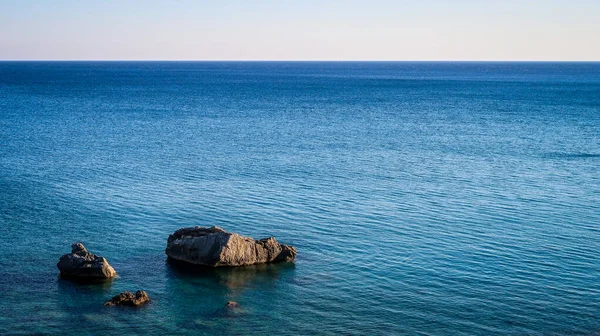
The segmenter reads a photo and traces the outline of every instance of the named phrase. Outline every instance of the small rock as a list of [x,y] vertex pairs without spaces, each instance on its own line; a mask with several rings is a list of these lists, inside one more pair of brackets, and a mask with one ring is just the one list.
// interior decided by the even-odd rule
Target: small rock
[[244,316],[249,313],[237,302],[233,301],[228,301],[225,305],[216,310],[213,314],[214,317],[225,318],[234,318]]
[[72,245],[72,253],[63,255],[57,264],[59,270],[62,277],[64,278],[76,280],[88,280],[92,281],[97,280],[105,280],[110,279],[117,275],[115,271],[105,258],[88,252],[84,245],[81,243],[76,243]]
[[138,290],[135,295],[127,291],[119,294],[113,297],[103,305],[108,306],[139,306],[146,303],[150,301],[148,294],[142,290]]
[[228,309],[237,309],[241,308],[241,305],[238,303],[234,301],[228,301],[225,306]]

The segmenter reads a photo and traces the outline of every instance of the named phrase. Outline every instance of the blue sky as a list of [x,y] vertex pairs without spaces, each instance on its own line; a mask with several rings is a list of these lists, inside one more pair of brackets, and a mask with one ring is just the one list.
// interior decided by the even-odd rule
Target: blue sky
[[373,0],[369,1],[288,0],[272,1],[156,1],[126,0],[119,1],[13,0],[0,0],[0,59],[178,60],[600,60],[600,1],[528,0],[483,1],[466,0],[444,1],[438,0],[404,1]]

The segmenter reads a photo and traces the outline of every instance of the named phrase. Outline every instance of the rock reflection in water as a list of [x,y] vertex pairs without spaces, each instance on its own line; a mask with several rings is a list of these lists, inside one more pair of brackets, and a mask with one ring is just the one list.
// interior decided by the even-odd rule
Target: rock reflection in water
[[295,264],[291,263],[275,264],[262,264],[238,267],[222,267],[216,268],[199,266],[174,260],[169,258],[167,261],[171,275],[188,279],[193,278],[219,284],[232,291],[237,291],[244,288],[253,287],[258,282],[276,282],[280,277],[282,271],[291,270],[295,268]]

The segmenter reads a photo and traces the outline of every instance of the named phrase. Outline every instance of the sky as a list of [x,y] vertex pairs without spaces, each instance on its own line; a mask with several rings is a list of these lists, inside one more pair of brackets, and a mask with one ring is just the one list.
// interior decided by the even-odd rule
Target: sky
[[68,0],[0,0],[0,60],[400,60],[451,60],[600,61],[600,0],[422,0],[418,1],[392,0],[230,0],[209,1],[173,0],[106,0],[100,1]]

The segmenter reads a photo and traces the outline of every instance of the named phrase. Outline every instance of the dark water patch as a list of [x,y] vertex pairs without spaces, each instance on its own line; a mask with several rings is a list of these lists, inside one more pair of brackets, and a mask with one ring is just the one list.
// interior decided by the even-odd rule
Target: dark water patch
[[600,158],[600,154],[596,153],[576,153],[556,152],[551,152],[553,153],[548,153],[542,156],[546,158],[559,159],[569,159],[573,160],[582,159],[593,159]]

